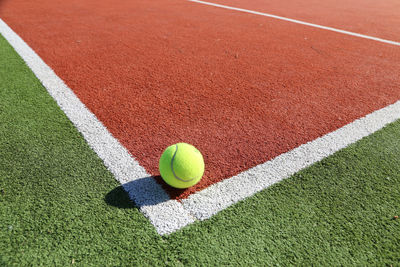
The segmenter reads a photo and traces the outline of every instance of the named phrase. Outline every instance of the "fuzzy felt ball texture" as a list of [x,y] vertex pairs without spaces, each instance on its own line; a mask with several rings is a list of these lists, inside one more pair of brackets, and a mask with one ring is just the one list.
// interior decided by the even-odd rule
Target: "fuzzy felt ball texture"
[[186,143],[177,143],[166,148],[160,158],[159,163],[159,169],[162,177],[165,182],[171,186],[177,188],[181,189],[191,187],[199,182],[203,175],[205,166],[202,154],[200,152],[198,149],[191,145]]

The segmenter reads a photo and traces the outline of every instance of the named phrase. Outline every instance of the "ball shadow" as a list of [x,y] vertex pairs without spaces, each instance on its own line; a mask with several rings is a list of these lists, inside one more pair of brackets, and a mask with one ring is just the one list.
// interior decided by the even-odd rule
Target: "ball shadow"
[[162,181],[161,177],[154,176],[145,177],[136,179],[132,181],[126,183],[115,188],[105,195],[105,201],[108,205],[120,208],[129,208],[156,205],[160,203],[168,201],[171,199],[171,195],[169,191],[165,190],[164,186],[168,186]]
[[125,190],[122,185],[115,188],[108,193],[106,195],[104,199],[107,204],[118,208],[125,209],[136,208],[136,206],[134,202],[130,199],[128,194]]

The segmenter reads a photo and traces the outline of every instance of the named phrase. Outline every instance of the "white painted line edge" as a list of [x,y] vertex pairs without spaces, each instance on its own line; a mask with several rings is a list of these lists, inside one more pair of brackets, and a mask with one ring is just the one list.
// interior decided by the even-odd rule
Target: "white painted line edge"
[[393,41],[379,38],[366,35],[338,29],[331,27],[316,24],[288,18],[271,14],[239,8],[215,3],[198,0],[186,0],[188,1],[206,5],[227,9],[242,12],[268,17],[281,20],[299,24],[326,30],[340,33],[357,37],[376,41],[393,45],[400,46],[400,42]]
[[155,227],[158,233],[162,235],[171,233],[195,221],[195,218],[188,213],[183,207],[181,203],[175,200],[170,200],[168,195],[162,188],[129,153],[110,133],[106,128],[96,117],[76,96],[73,92],[35,52],[0,18],[0,32],[26,63],[57,103],[62,110],[83,136],[89,145],[103,161],[105,165],[109,170],[122,185],[128,193],[130,197]]
[[251,196],[264,189],[327,157],[355,142],[381,129],[388,124],[400,119],[400,101],[397,102],[354,121],[332,132],[310,142],[302,145],[267,162],[259,165],[235,176],[213,185],[195,194],[190,195],[188,199],[183,200],[184,207],[199,220],[203,220],[208,218],[220,211],[237,202]]

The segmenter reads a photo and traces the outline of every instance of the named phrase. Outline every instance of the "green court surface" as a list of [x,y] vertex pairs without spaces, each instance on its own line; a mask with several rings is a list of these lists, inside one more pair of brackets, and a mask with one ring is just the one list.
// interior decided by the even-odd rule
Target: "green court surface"
[[0,36],[0,266],[75,266],[190,265],[359,265],[400,265],[400,220],[393,217],[400,214],[400,120],[395,123],[272,187],[221,212],[208,220],[196,223],[168,236],[159,236],[151,224],[134,205],[122,189],[33,74],[4,39]]

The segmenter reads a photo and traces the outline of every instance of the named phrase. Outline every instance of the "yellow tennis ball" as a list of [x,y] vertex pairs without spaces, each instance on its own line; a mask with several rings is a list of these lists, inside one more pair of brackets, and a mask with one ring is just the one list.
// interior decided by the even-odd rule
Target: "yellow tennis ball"
[[159,163],[159,169],[162,177],[165,182],[171,186],[177,188],[182,188],[180,189],[191,187],[199,182],[203,175],[205,166],[202,154],[201,155],[200,151],[193,146],[189,144],[185,143],[177,143],[166,148],[160,158]]

